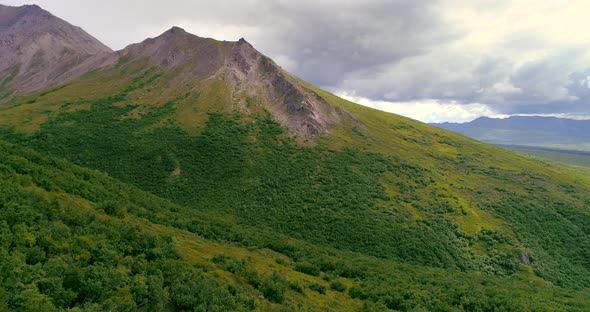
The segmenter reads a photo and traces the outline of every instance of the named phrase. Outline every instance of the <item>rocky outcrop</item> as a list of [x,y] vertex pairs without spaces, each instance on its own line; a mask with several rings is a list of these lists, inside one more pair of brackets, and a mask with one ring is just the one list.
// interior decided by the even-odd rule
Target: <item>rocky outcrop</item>
[[520,254],[520,259],[521,263],[528,266],[529,264],[530,266],[530,258],[528,252],[524,251],[523,250]]
[[294,133],[312,139],[323,133],[328,132],[331,124],[338,122],[339,116],[328,103],[312,91],[300,84],[298,80],[290,76],[285,72],[273,61],[256,50],[244,38],[233,44],[232,53],[224,69],[234,75],[230,79],[234,80],[237,91],[252,96],[264,96],[267,110],[272,114],[274,118]]

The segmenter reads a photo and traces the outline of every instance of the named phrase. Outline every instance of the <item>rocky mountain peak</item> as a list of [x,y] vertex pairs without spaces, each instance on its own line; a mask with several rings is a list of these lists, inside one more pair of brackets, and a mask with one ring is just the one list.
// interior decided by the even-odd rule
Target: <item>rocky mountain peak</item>
[[243,38],[236,41],[219,41],[194,35],[179,27],[173,27],[156,37],[147,39],[140,43],[133,44],[120,51],[120,55],[131,60],[147,59],[168,70],[174,71],[177,75],[172,81],[172,85],[194,85],[198,94],[210,83],[221,80],[225,82],[231,91],[232,107],[241,107],[245,112],[249,111],[247,100],[254,98],[261,99],[265,108],[277,120],[293,133],[306,138],[313,138],[329,130],[331,124],[336,122],[339,118],[334,109],[319,96],[301,84],[299,80],[291,76],[270,59],[262,54]]
[[187,33],[183,28],[176,26],[174,26],[168,30],[165,34],[167,33],[170,34],[185,34]]
[[0,100],[8,94],[20,94],[34,91],[61,84],[75,78],[88,71],[104,64],[112,50],[78,27],[72,25],[54,16],[50,13],[35,5],[27,5],[19,7],[4,6],[0,4],[0,81],[6,81],[0,91]]

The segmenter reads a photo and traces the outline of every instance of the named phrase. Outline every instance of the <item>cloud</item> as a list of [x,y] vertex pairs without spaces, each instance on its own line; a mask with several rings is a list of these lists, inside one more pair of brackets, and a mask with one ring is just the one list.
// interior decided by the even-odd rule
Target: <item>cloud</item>
[[433,1],[418,0],[414,1],[352,1],[287,1],[277,2],[269,8],[275,18],[269,27],[275,29],[269,32],[270,44],[261,44],[262,49],[272,53],[289,55],[300,65],[294,70],[297,74],[325,87],[337,87],[345,77],[371,75],[378,72],[383,65],[400,61],[407,57],[423,54],[456,37],[458,32],[452,27],[446,26],[437,12],[439,6]]
[[[260,50],[274,59],[285,68],[306,80],[335,92],[344,92],[379,103],[413,103],[409,107],[446,103],[433,111],[444,118],[463,118],[468,114],[587,114],[590,110],[586,107],[590,96],[588,88],[590,60],[590,35],[587,14],[590,10],[590,2],[583,0],[554,1],[550,0],[412,0],[302,0],[298,1],[278,0],[199,0],[159,0],[97,1],[38,0],[39,4],[59,16],[83,28],[113,48],[119,49],[131,43],[155,36],[173,25],[178,25],[195,34],[225,40],[236,40],[243,36]],[[7,0],[8,4],[24,4],[19,0]],[[479,109],[477,105],[484,105],[489,110]]]
[[480,103],[460,104],[450,101],[433,100],[435,99],[417,101],[397,102],[373,100],[367,98],[341,93],[339,96],[356,103],[384,111],[394,113],[427,123],[454,122],[467,122],[475,119],[481,116],[487,116],[499,118],[507,117],[507,115],[497,113],[488,106]]

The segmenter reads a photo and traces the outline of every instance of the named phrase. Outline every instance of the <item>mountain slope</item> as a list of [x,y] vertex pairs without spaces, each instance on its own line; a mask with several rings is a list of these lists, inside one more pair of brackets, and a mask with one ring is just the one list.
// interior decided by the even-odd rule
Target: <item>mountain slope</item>
[[[316,94],[292,78],[272,61],[257,51],[243,39],[236,42],[221,42],[211,39],[197,37],[175,26],[158,37],[131,45],[119,52],[123,61],[132,63],[144,60],[168,72],[165,76],[165,96],[170,98],[184,95],[192,102],[179,107],[180,114],[195,114],[204,117],[207,112],[218,111],[240,112],[246,114],[254,113],[263,109],[269,111],[275,119],[292,132],[300,135],[304,138],[310,139],[329,130],[332,124],[339,122],[340,117],[332,107]],[[199,101],[199,97],[209,89],[215,89],[218,103],[213,107],[199,108],[194,102]],[[190,120],[183,120],[186,127],[195,127]],[[211,95],[203,94],[205,98]]]
[[35,5],[16,7],[0,5],[0,100],[12,93],[21,94],[57,85],[62,84],[108,62],[108,58],[112,50],[82,30],[54,16]]
[[270,230],[239,225],[225,217],[177,205],[122,183],[93,170],[84,169],[62,160],[52,159],[27,149],[0,141],[0,185],[4,191],[0,195],[0,256],[0,308],[5,311],[84,309],[159,311],[164,309],[180,311],[200,308],[209,311],[246,311],[253,310],[280,311],[287,309],[314,311],[404,310],[419,309],[438,310],[461,309],[477,311],[490,309],[552,311],[559,310],[582,311],[587,303],[587,292],[561,289],[538,279],[529,280],[525,275],[508,278],[415,266],[314,245],[287,237]]
[[[213,96],[219,91],[206,84],[197,98],[179,96],[168,84],[178,75],[146,59],[139,59],[93,73],[60,89],[19,99],[0,111],[3,124],[17,126],[16,131],[4,126],[3,137],[55,156],[67,158],[81,165],[99,169],[119,179],[183,205],[233,216],[242,224],[263,227],[321,245],[436,267],[509,275],[530,270],[552,282],[569,287],[588,287],[588,267],[585,261],[588,243],[586,198],[588,181],[532,161],[407,119],[357,106],[318,90],[313,91],[332,105],[335,111],[347,112],[351,122],[338,124],[317,138],[313,146],[300,146],[294,133],[283,131],[268,112],[255,110],[247,116],[241,109],[232,109],[230,95]],[[189,104],[207,116],[197,133],[180,121],[178,110]],[[50,118],[31,130],[31,122],[39,119],[35,113]],[[211,106],[202,105],[206,99]]]
[[[266,249],[250,249],[204,238],[180,229],[181,223],[191,219],[190,230],[214,238],[230,237],[240,234],[233,230],[235,225],[180,207],[107,177],[95,171],[80,168],[66,162],[47,158],[29,150],[0,141],[0,184],[4,191],[0,196],[1,217],[0,228],[1,243],[0,248],[0,308],[4,311],[53,311],[57,309],[80,308],[87,310],[134,310],[149,311],[202,309],[208,311],[248,311],[257,309],[272,310],[280,305],[318,310],[342,311],[359,306],[359,302],[337,291],[330,292],[317,301],[304,297],[304,293],[313,298],[309,285],[328,285],[322,279],[297,272],[284,256]],[[288,288],[287,280],[296,287],[296,291]],[[285,260],[281,266],[275,259]]]
[[587,150],[590,146],[590,121],[586,120],[575,120],[551,117],[525,116],[512,116],[512,117],[501,119],[482,117],[467,123],[450,123],[432,124],[438,127],[457,132],[482,141],[494,144],[521,145],[559,148],[577,150]]
[[[279,265],[312,277],[300,298],[295,284],[287,297],[320,310],[334,302],[351,302],[352,309],[439,310],[582,310],[590,283],[590,179],[425,124],[353,104],[293,77],[244,41],[222,42],[193,36],[176,27],[157,37],[118,51],[116,60],[60,87],[12,98],[0,111],[0,138],[103,172],[120,181],[114,189],[121,199],[139,190],[155,204],[130,205],[128,211],[151,222],[178,230],[187,230],[205,237],[257,249],[272,249]],[[233,260],[218,256],[216,261],[256,294],[264,291],[259,282],[251,281]],[[268,258],[258,255],[252,266],[269,265]],[[268,284],[286,287],[279,277],[272,277]],[[175,238],[188,244],[190,239],[175,231]],[[190,248],[180,254],[192,256]]]

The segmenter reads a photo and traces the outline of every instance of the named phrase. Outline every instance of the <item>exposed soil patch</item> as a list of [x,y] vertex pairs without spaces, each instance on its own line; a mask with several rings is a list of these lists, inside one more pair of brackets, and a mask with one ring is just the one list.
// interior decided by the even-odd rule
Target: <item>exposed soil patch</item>
[[182,171],[180,167],[176,167],[174,171],[171,174],[172,177],[177,177],[181,175]]

